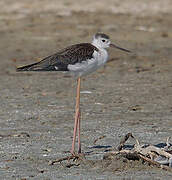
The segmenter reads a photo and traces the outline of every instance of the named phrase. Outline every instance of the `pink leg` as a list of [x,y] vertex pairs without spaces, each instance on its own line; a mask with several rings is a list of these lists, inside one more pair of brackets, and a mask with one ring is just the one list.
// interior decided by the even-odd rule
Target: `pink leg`
[[[75,150],[75,146],[76,136],[77,128],[79,129],[78,133],[80,134],[80,106],[79,108],[80,102],[80,84],[81,80],[79,76],[77,83],[77,95],[76,100],[75,115],[75,122],[74,127],[73,136],[72,147],[71,152],[73,155]],[[79,134],[78,141],[80,144],[80,136]],[[78,125],[79,123],[79,127]]]
[[74,154],[75,148],[76,134],[78,126],[78,118],[79,112],[80,111],[76,110],[75,117],[75,121],[73,134],[73,138],[72,145],[71,154],[75,155]]
[[81,115],[79,110],[78,119],[78,153],[81,153],[81,147],[80,134],[80,125],[81,127],[80,117]]

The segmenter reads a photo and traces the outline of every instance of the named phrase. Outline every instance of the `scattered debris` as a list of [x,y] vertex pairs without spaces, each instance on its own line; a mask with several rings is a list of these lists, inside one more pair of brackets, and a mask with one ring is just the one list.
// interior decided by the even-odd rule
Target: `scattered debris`
[[128,110],[133,111],[137,111],[142,109],[143,108],[139,105],[136,105],[128,108],[130,109]]
[[133,139],[132,133],[129,133],[127,134],[122,138],[118,147],[117,148],[119,151],[123,149],[121,148],[123,148],[125,143],[128,139],[130,137],[132,137]]
[[[120,154],[124,156],[128,159],[132,160],[141,159],[144,161],[148,162],[149,164],[172,172],[172,154],[170,150],[170,149],[172,146],[169,142],[169,139],[171,138],[167,138],[166,146],[161,148],[150,144],[151,145],[146,144],[140,145],[140,143],[137,138],[136,138],[131,134],[133,133],[129,133],[125,135],[120,142],[120,145],[117,147],[118,151],[110,152],[110,155],[115,155]],[[136,143],[133,147],[132,149],[125,149],[125,143],[129,138],[130,137],[131,137],[135,139]],[[107,158],[107,155],[106,156]]]
[[92,94],[92,92],[90,91],[82,91],[79,93],[84,94]]
[[[74,154],[76,155],[72,155],[61,158],[59,158],[53,161],[49,161],[48,165],[49,164],[50,165],[54,165],[54,164],[59,162],[60,163],[63,161],[67,160],[69,162],[71,160],[75,161],[76,160],[80,160],[78,159],[82,160],[84,158],[85,160],[85,158],[84,154]],[[69,167],[69,164],[68,165]]]
[[95,139],[93,143],[96,144],[97,141],[102,139],[106,137],[104,134],[103,136],[101,136],[96,139]]
[[4,135],[0,134],[0,138],[14,137],[21,137],[26,138],[24,137],[30,138],[30,135],[29,134],[25,132],[23,132],[16,134],[12,134]]
[[[127,161],[128,161],[130,165],[132,161],[144,162],[145,166],[149,165],[150,169],[152,167],[157,167],[162,169],[168,171],[172,172],[172,146],[169,142],[170,137],[168,137],[166,143],[162,143],[164,144],[163,148],[162,146],[147,144],[140,144],[139,140],[132,135],[132,133],[127,133],[121,140],[118,146],[117,145],[117,150],[111,149],[111,152],[103,152],[103,158],[99,160],[101,164],[102,163],[107,164],[105,163],[113,164],[114,162],[121,161],[124,167],[126,166]],[[64,166],[69,168],[73,166],[78,166],[82,164],[87,165],[93,166],[94,163],[90,160],[86,160],[86,156],[101,154],[102,152],[96,152],[96,153],[92,151],[93,152],[83,154],[79,154],[71,155],[61,158],[49,162],[49,165],[53,165],[56,163],[60,163],[63,161],[67,161],[66,165]],[[134,139],[137,142],[133,145],[125,145],[126,142],[130,137]],[[104,138],[107,136],[101,136],[95,140],[94,144],[99,140]],[[119,167],[114,167],[115,169],[119,169]]]

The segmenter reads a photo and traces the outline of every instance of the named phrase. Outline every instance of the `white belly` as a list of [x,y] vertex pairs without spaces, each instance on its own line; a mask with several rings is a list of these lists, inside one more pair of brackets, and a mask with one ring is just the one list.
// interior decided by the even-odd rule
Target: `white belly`
[[86,60],[88,61],[82,61],[81,63],[77,63],[73,65],[68,65],[69,72],[70,71],[73,75],[78,77],[89,74],[95,71],[100,67],[102,66],[107,62],[108,58],[108,54],[106,50],[104,49],[102,50],[97,51],[99,52],[95,51],[93,54],[93,58],[91,59]]

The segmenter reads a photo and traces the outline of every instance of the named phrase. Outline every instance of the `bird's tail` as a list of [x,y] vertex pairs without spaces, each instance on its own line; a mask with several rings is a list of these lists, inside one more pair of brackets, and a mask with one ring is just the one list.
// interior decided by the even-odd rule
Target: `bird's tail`
[[58,61],[57,55],[51,55],[53,56],[49,56],[45,58],[38,62],[24,66],[20,67],[17,68],[16,71],[68,71],[67,66],[68,65],[60,61]]
[[36,63],[35,63],[28,65],[20,67],[17,68],[16,71],[40,71],[41,70],[39,66],[38,67],[39,62],[38,62]]

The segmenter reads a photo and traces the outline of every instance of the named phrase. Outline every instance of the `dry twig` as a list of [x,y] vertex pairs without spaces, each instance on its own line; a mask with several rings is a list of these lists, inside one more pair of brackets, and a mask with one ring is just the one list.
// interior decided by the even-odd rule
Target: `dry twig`
[[130,137],[134,138],[132,134],[133,133],[127,133],[121,140],[119,146],[117,148],[119,151],[123,149],[121,148],[123,148],[125,143],[128,139]]
[[53,161],[48,161],[50,162],[47,164],[51,165],[55,165],[53,164],[60,162],[65,161],[68,160],[66,161],[73,160],[74,161],[79,159],[82,160],[83,160],[84,157],[85,159],[84,154],[80,155],[81,154],[74,154],[76,155],[72,155],[61,158],[59,158]]
[[97,141],[102,139],[106,137],[104,134],[103,136],[101,136],[96,139],[95,139],[93,143],[96,144]]

